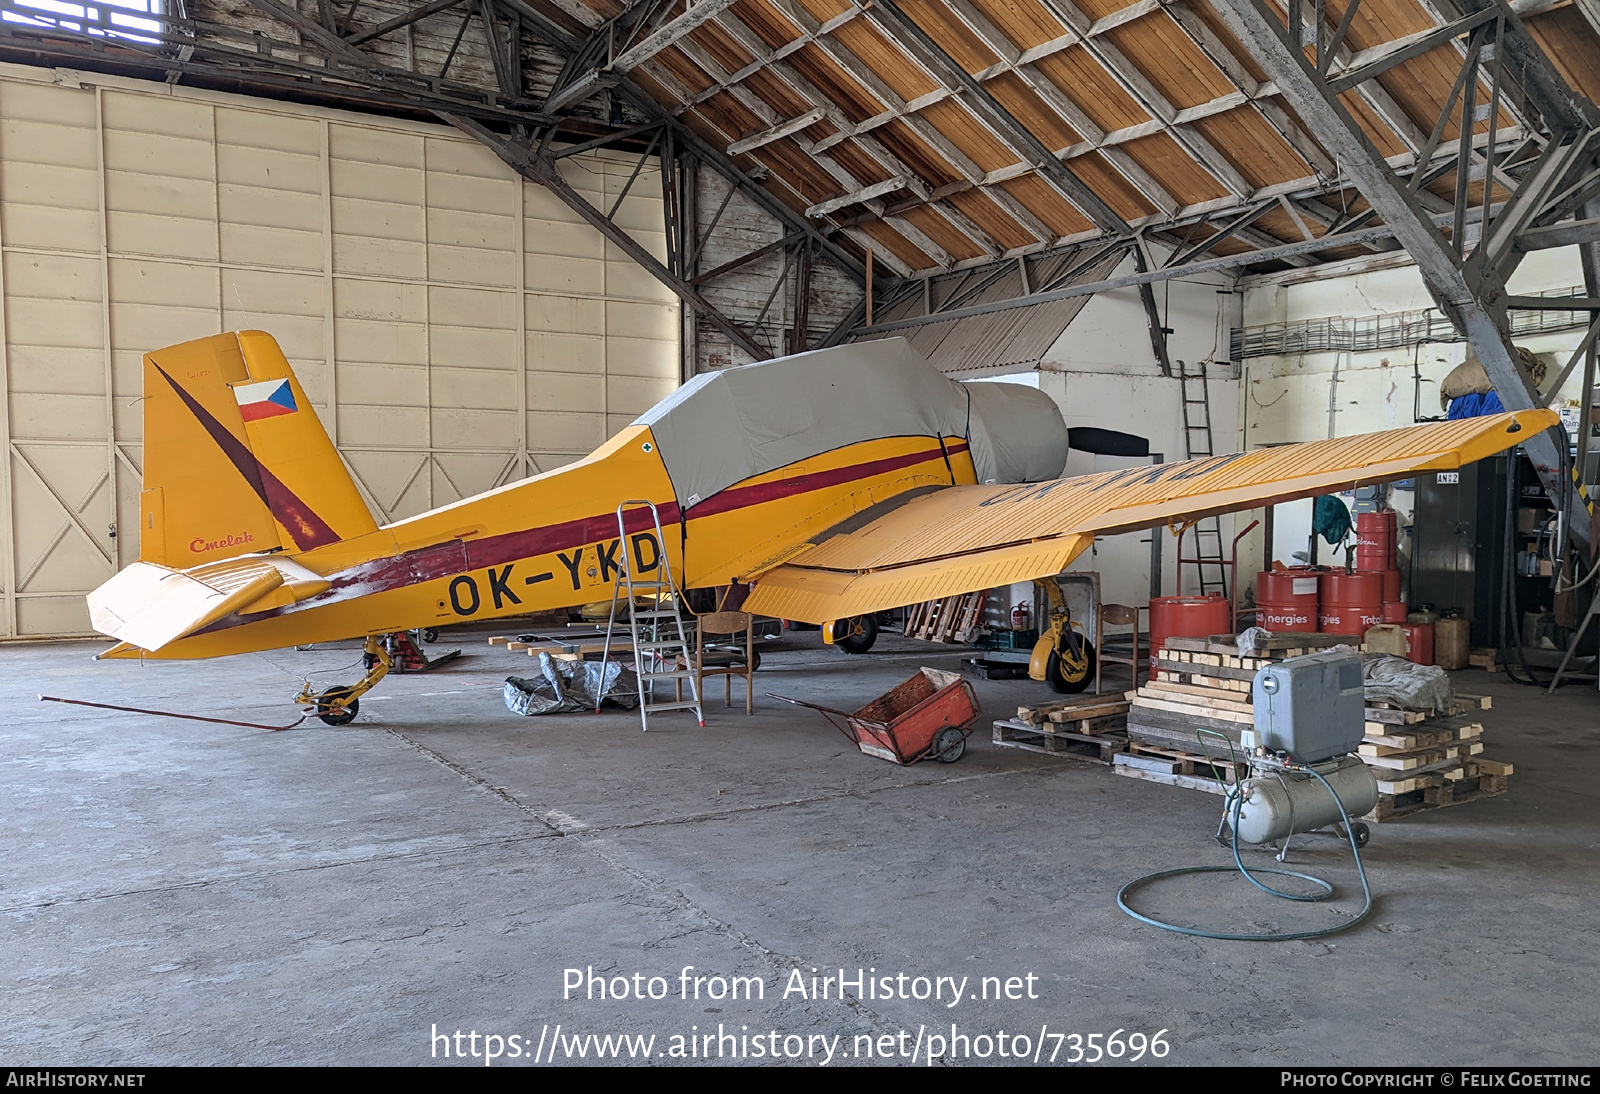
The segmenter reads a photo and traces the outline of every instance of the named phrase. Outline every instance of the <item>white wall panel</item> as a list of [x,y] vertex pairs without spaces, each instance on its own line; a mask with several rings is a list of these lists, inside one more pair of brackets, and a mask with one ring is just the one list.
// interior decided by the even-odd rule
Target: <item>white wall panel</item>
[[[163,345],[237,328],[267,329],[278,339],[381,522],[405,517],[584,455],[676,386],[679,308],[668,292],[543,189],[523,182],[480,145],[448,129],[105,77],[96,86],[55,84],[49,71],[0,65],[0,557],[0,638],[86,633],[84,594],[136,556],[143,353]],[[610,209],[633,173],[635,159],[596,152],[561,161],[569,180],[596,204]],[[659,175],[647,167],[615,213],[659,257],[664,255]]]

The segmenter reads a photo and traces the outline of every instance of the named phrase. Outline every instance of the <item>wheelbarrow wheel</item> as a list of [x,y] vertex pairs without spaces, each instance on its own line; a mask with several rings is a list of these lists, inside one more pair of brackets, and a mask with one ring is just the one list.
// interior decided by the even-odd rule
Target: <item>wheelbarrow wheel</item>
[[1083,692],[1092,681],[1095,673],[1095,652],[1092,642],[1081,640],[1081,664],[1074,666],[1064,663],[1058,652],[1051,651],[1046,664],[1046,680],[1054,691],[1061,694],[1073,694]]
[[965,754],[966,738],[958,728],[947,726],[940,730],[933,742],[934,756],[939,762],[948,764],[956,762]]

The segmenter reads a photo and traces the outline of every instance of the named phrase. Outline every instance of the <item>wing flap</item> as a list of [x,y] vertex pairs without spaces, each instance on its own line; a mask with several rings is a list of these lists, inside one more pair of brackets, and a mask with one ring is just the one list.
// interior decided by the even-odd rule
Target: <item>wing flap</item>
[[744,606],[744,611],[819,624],[873,611],[1033,579],[1060,572],[1092,542],[1093,536],[1062,536],[1035,543],[1009,545],[972,554],[862,573],[837,571],[785,564],[761,577]]

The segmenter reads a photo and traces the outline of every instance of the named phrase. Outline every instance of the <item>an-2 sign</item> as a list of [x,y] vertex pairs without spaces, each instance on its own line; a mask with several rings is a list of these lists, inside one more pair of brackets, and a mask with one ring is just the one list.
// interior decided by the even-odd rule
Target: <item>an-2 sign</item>
[[[516,573],[519,563],[509,563],[502,566],[490,566],[479,575],[461,574],[450,581],[448,591],[451,607],[458,616],[471,617],[483,609],[487,599],[492,610],[499,612],[523,603],[515,589],[541,583],[556,578],[553,570],[520,575]],[[558,552],[557,557],[571,581],[573,590],[610,583],[619,572],[620,538],[602,543],[581,546],[570,552]],[[657,568],[661,558],[661,546],[652,532],[631,535],[633,574],[639,575]]]

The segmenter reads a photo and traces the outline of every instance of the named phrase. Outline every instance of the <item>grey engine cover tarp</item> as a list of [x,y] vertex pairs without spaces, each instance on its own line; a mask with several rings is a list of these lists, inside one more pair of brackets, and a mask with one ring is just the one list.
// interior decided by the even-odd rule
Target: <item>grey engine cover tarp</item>
[[1037,389],[1014,384],[954,382],[935,369],[903,338],[890,338],[809,352],[697,376],[634,423],[650,427],[681,507],[686,509],[747,478],[865,440],[899,436],[964,437],[969,441],[979,482],[1038,482],[1060,477],[1067,455],[1067,430],[1053,399]]

